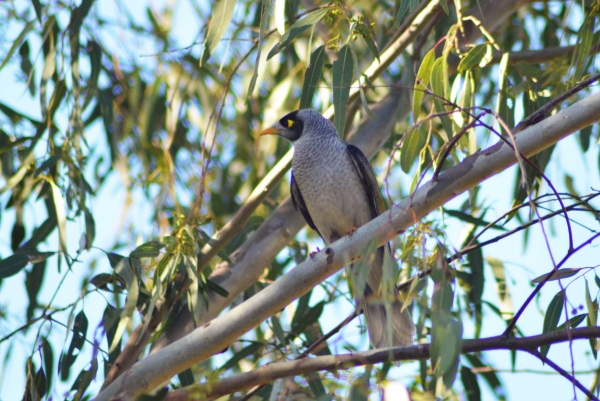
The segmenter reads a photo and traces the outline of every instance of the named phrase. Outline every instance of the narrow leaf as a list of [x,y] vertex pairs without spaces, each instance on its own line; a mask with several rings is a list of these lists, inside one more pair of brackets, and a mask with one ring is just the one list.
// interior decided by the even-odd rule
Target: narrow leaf
[[75,318],[74,323],[72,328],[73,336],[67,352],[61,356],[60,371],[61,379],[64,381],[68,379],[71,367],[79,354],[84,344],[88,326],[88,320],[84,312],[80,311]]
[[414,162],[418,156],[420,152],[418,146],[420,142],[419,138],[420,134],[420,130],[416,129],[412,129],[406,136],[403,141],[401,146],[400,153],[400,166],[403,172],[408,174]]
[[338,53],[338,58],[333,64],[332,70],[333,78],[333,93],[334,105],[335,125],[339,135],[343,137],[345,124],[348,99],[353,76],[353,60],[350,47],[347,45],[342,47]]
[[480,44],[470,49],[466,56],[461,60],[456,70],[461,74],[479,64],[485,55],[487,50],[487,44]]
[[320,8],[308,14],[303,18],[295,22],[282,37],[279,43],[276,44],[271,50],[267,56],[267,60],[268,60],[289,46],[294,39],[310,27],[313,26],[321,20],[331,9],[327,7],[325,8]]
[[235,0],[218,0],[214,6],[211,21],[204,44],[202,56],[200,58],[200,65],[202,66],[210,57],[221,40],[229,25],[232,18],[236,2]]
[[310,59],[310,64],[307,69],[305,74],[300,102],[300,109],[311,107],[313,97],[319,82],[322,76],[323,68],[326,56],[325,50],[325,46],[323,45],[314,50]]
[[28,33],[34,28],[35,24],[35,20],[27,22],[20,33],[17,37],[12,43],[12,45],[6,54],[4,59],[0,65],[0,70],[6,66],[11,59],[15,51],[19,49],[25,38]]
[[417,122],[420,114],[421,104],[424,94],[430,81],[433,64],[435,60],[435,47],[426,54],[421,63],[415,79],[415,85],[413,97],[413,109],[414,121]]
[[481,392],[477,378],[477,376],[471,370],[471,369],[465,366],[461,366],[461,379],[465,392],[468,401],[481,401]]
[[551,277],[546,281],[555,281],[566,278],[571,277],[575,275],[582,270],[585,270],[582,268],[563,268],[551,273],[545,274],[537,277],[531,281],[534,283],[540,283],[544,281],[549,275]]
[[210,289],[219,295],[225,298],[229,297],[229,292],[225,289],[217,284],[213,281],[207,278],[206,280],[207,286]]
[[266,33],[269,21],[270,16],[271,0],[263,0],[261,8],[261,18],[259,34],[257,54],[256,56],[253,74],[251,78],[247,94],[246,101],[251,96],[253,92],[256,85],[256,81],[258,77],[259,65],[262,49],[262,43]]
[[[546,311],[543,325],[543,329],[542,334],[544,334],[556,330],[559,321],[564,307],[564,291],[559,291],[554,297],[551,301]],[[540,352],[544,357],[547,356],[550,347],[551,346],[548,345],[540,347]]]

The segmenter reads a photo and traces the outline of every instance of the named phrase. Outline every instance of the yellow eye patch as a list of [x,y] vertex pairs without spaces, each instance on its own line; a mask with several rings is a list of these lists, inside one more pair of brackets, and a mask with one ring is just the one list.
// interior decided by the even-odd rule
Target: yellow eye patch
[[294,124],[294,121],[292,120],[287,120],[287,126],[288,128],[292,128]]

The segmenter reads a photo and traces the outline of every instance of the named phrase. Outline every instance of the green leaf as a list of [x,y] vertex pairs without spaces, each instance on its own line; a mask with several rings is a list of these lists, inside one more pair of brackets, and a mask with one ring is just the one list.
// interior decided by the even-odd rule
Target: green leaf
[[204,44],[202,55],[200,58],[200,66],[207,62],[210,57],[221,40],[231,21],[235,7],[236,1],[234,0],[217,0],[213,8],[212,16],[210,24]]
[[355,48],[356,44],[352,41],[350,41],[350,47],[353,60],[354,68],[354,73],[357,77],[357,81],[359,86],[359,94],[362,106],[369,118],[376,118],[374,114],[371,111],[368,106],[368,102],[366,98],[364,89],[361,81],[362,75],[361,77],[360,70],[359,65],[360,65],[359,61],[357,57],[357,52]]
[[12,45],[4,57],[4,59],[0,65],[0,70],[5,67],[12,58],[13,55],[16,50],[19,49],[25,39],[26,35],[34,28],[35,24],[35,20],[30,20],[32,21],[27,22],[20,33],[14,41],[12,41]]
[[42,8],[41,4],[39,0],[32,0],[33,7],[39,22],[42,23]]
[[0,261],[0,280],[7,278],[16,274],[24,268],[29,262],[29,258],[27,254],[22,253],[18,253],[10,256]]
[[[499,71],[498,84],[498,91],[496,105],[496,112],[499,116],[509,127],[514,127],[514,114],[515,110],[514,103],[514,96],[511,91],[509,91],[510,84],[507,73],[508,71],[509,53],[503,53],[498,70]],[[508,135],[508,134],[502,125],[500,126],[503,135]]]
[[422,61],[416,76],[413,98],[413,114],[415,123],[418,121],[420,113],[422,99],[429,83],[431,77],[433,64],[435,60],[435,48],[432,48],[425,56]]
[[573,75],[573,80],[576,82],[580,80],[586,69],[590,56],[590,52],[593,42],[593,33],[595,26],[594,25],[595,18],[590,15],[587,15],[584,22],[579,30],[576,44],[571,63],[575,68]]
[[333,97],[335,121],[335,125],[339,135],[343,138],[346,117],[347,105],[349,97],[350,87],[353,80],[353,58],[351,52],[350,46],[346,45],[339,50],[337,59],[333,64],[332,70],[333,80]]
[[254,65],[254,69],[253,74],[251,78],[248,90],[246,100],[251,96],[254,90],[258,76],[259,63],[262,50],[262,43],[267,31],[268,26],[270,17],[271,7],[271,0],[263,0],[261,8],[261,17],[259,33],[257,54]]
[[53,361],[54,363],[54,354],[52,346],[48,341],[47,337],[42,337],[41,342],[41,348],[43,357],[43,361],[47,378],[47,382],[49,383],[48,390],[50,390],[50,385],[54,382],[52,381],[53,377],[54,367]]
[[264,346],[262,343],[257,342],[253,342],[253,343],[243,348],[239,351],[235,353],[233,357],[228,360],[219,370],[224,372],[232,368],[238,364],[240,360],[246,359],[252,355],[260,352]]
[[272,316],[271,319],[272,326],[273,330],[273,332],[279,341],[282,346],[286,346],[287,345],[287,341],[282,327],[279,318],[276,316]]
[[477,378],[477,376],[471,370],[471,369],[465,366],[461,366],[461,379],[465,392],[468,401],[481,401],[481,392]]
[[[543,334],[556,330],[559,321],[564,307],[564,293],[561,289],[554,297],[551,301],[548,307],[544,319],[542,335]],[[544,357],[547,356],[550,346],[546,345],[541,347],[540,348],[540,352]]]
[[285,32],[280,41],[271,50],[267,56],[267,60],[268,60],[289,46],[293,40],[309,28],[313,26],[321,20],[331,9],[329,6],[325,8],[320,8],[308,14],[303,18],[297,21]]
[[62,355],[60,363],[60,370],[61,380],[66,381],[68,378],[70,373],[70,369],[80,352],[84,344],[88,326],[88,321],[84,312],[80,311],[75,318],[74,323],[72,328],[73,336],[67,352]]
[[[117,326],[119,321],[120,315],[120,311],[114,307],[109,304],[108,303],[103,313],[102,325],[106,334],[107,344],[112,344],[116,334]],[[105,374],[110,369],[115,362],[121,350],[121,341],[117,340],[114,348],[108,355],[108,360],[105,364]]]
[[300,109],[308,108],[311,106],[313,97],[322,76],[323,68],[326,56],[325,47],[324,45],[314,50],[310,59],[310,64],[307,69],[305,74],[300,102]]
[[294,321],[291,329],[294,334],[298,335],[305,331],[307,327],[308,327],[317,322],[323,311],[325,305],[325,301],[321,301],[315,305],[316,306],[311,307],[302,315],[297,319],[294,316]]
[[130,257],[135,258],[151,258],[156,257],[160,254],[160,250],[166,247],[166,245],[160,242],[156,241],[151,241],[138,246],[132,253],[131,251]]
[[71,391],[76,391],[74,395],[72,395],[70,399],[77,401],[81,400],[84,396],[85,392],[91,383],[96,377],[98,366],[97,359],[93,358],[90,365],[89,369],[81,371],[71,387]]
[[573,329],[577,327],[587,318],[588,318],[588,314],[584,313],[586,314],[580,314],[573,317],[563,323],[557,327],[555,331],[560,331],[566,329],[567,325],[571,329]]
[[444,54],[443,56],[435,60],[432,67],[431,74],[431,87],[434,95],[433,100],[437,114],[438,113],[447,137],[452,137],[452,122],[448,114],[448,109],[445,104],[449,96],[448,81],[448,67],[446,57]]
[[76,7],[73,11],[71,15],[71,20],[70,29],[71,33],[78,35],[84,20],[87,16],[95,0],[82,0],[80,6]]
[[206,281],[207,287],[219,295],[225,298],[229,297],[229,292],[225,289],[217,284],[213,281],[207,278],[206,277]]
[[[109,348],[109,352],[114,351],[121,339],[122,335],[136,308],[138,298],[140,293],[138,278],[131,265],[130,258],[124,258],[118,259],[118,255],[110,253],[112,254],[108,254],[111,265],[114,269],[116,274],[124,280],[127,290],[127,296],[124,308],[121,313],[121,317],[112,342]],[[119,260],[113,265],[115,259]]]
[[[470,302],[475,306],[480,305],[483,293],[485,280],[484,273],[484,262],[482,248],[477,248],[467,254],[468,265],[471,271],[469,275],[469,286],[468,297]],[[465,242],[466,243],[470,243],[473,238],[470,234]],[[479,243],[476,240],[472,242],[476,245]]]
[[451,388],[456,376],[458,369],[461,349],[463,328],[461,322],[455,319],[447,312],[437,312],[433,311],[431,315],[432,324],[430,353],[435,376],[442,377],[447,388]]
[[491,390],[498,401],[506,401],[506,392],[502,385],[499,378],[494,369],[491,369],[491,365],[484,360],[482,354],[465,354],[464,356],[474,368],[478,368],[479,372],[480,371],[477,375],[482,377],[488,385]]
[[485,55],[487,50],[488,44],[480,44],[470,49],[466,56],[461,60],[456,70],[461,74],[479,64]]
[[[555,281],[573,276],[580,272],[584,268],[563,268],[551,273],[545,274],[538,277],[532,280],[533,283],[540,283],[544,281],[544,280],[549,281]],[[546,280],[549,275],[551,277]]]
[[[586,290],[585,295],[585,299],[588,312],[587,317],[587,327],[597,327],[598,309],[598,302],[596,299],[592,299],[589,288],[587,280],[585,280],[585,286]],[[598,347],[597,338],[591,336],[589,339],[592,353],[595,359],[597,359],[597,353]]]
[[93,217],[89,210],[85,209],[84,212],[85,228],[86,248],[88,251],[91,247],[95,238],[95,232],[96,234],[95,226],[95,222]]
[[195,384],[195,381],[193,373],[190,367],[184,371],[178,374],[178,378],[182,386],[187,387],[185,386],[190,386]]
[[51,156],[47,159],[36,169],[34,173],[34,177],[38,177],[45,170],[54,167],[61,158],[61,155],[54,155],[52,156]]
[[486,262],[490,265],[496,284],[497,293],[500,300],[499,311],[501,317],[506,321],[511,320],[514,316],[514,309],[508,286],[506,283],[506,277],[504,265],[499,259],[491,257],[486,257]]
[[[484,227],[489,225],[490,223],[481,218],[473,216],[459,210],[444,209],[444,212],[449,215],[465,222],[472,224],[476,226],[480,226]],[[497,224],[494,224],[489,227],[501,231],[507,231],[506,228]]]
[[65,80],[59,80],[55,87],[54,91],[50,100],[48,107],[48,114],[50,119],[53,119],[54,115],[65,97],[67,93],[67,89]]
[[399,26],[402,21],[408,10],[410,0],[400,0],[400,2],[396,16],[395,21],[395,26]]
[[333,399],[327,393],[325,387],[322,382],[318,374],[314,372],[303,375],[306,379],[313,394],[315,401],[327,401]]
[[91,68],[89,77],[86,83],[86,95],[84,103],[84,108],[88,105],[91,100],[97,95],[98,82],[102,66],[102,52],[99,44],[93,40],[89,40],[86,47],[87,52],[89,56],[89,60]]
[[414,162],[419,155],[421,149],[419,149],[420,139],[420,130],[416,129],[411,129],[411,131],[407,134],[402,143],[400,151],[400,164],[402,171],[408,174]]
[[444,11],[446,15],[449,15],[449,9],[448,5],[446,1],[440,1],[439,3],[442,8]]
[[34,251],[30,252],[23,252],[21,251],[10,256],[0,261],[0,280],[11,276],[17,273],[29,263],[34,263],[32,264],[40,263],[56,253],[54,252],[38,252]]

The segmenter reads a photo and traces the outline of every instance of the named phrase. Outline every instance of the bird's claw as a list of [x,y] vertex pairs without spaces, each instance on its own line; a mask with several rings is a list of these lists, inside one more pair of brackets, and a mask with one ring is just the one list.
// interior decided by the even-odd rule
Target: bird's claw
[[318,249],[317,247],[317,251],[311,252],[310,251],[309,256],[312,260],[315,256],[315,255],[319,253],[320,251],[319,247]]
[[351,228],[347,231],[346,235],[350,235],[350,236],[354,234],[357,230],[357,227],[353,227]]

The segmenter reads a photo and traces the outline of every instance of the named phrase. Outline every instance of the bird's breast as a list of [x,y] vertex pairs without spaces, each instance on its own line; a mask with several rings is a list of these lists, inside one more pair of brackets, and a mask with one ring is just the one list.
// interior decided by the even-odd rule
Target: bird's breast
[[326,242],[330,243],[345,235],[353,228],[357,228],[375,217],[362,184],[355,167],[346,150],[342,149],[341,151],[332,151],[325,155],[316,152],[306,155],[295,153],[293,162],[294,176],[312,220]]

